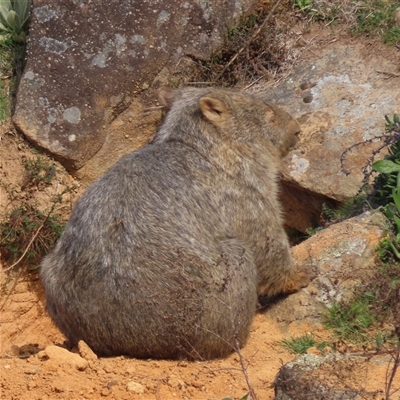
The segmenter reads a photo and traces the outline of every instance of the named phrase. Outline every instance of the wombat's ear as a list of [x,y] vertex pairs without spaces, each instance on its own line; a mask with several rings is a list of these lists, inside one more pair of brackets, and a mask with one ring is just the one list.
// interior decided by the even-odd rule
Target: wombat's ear
[[223,123],[227,119],[228,115],[228,108],[226,104],[221,100],[213,97],[205,96],[199,99],[199,105],[202,112],[205,117],[211,122],[216,125]]
[[177,95],[178,91],[179,90],[167,87],[161,87],[158,92],[158,96],[160,101],[163,106],[169,109],[172,105]]

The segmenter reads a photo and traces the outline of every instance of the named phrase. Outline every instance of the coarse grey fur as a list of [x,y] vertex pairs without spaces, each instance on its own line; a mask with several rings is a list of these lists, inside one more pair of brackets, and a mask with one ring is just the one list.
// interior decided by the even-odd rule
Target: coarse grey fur
[[82,339],[99,355],[128,355],[140,358],[183,358],[206,359],[225,356],[246,342],[259,295],[272,295],[283,292],[290,293],[307,284],[307,276],[295,271],[290,254],[288,241],[282,225],[276,178],[280,160],[296,142],[299,126],[287,113],[252,96],[233,90],[213,88],[198,89],[188,88],[179,90],[162,90],[159,96],[170,109],[152,143],[124,157],[90,186],[76,204],[64,233],[51,253],[42,261],[41,276],[47,299],[47,311],[72,344]]

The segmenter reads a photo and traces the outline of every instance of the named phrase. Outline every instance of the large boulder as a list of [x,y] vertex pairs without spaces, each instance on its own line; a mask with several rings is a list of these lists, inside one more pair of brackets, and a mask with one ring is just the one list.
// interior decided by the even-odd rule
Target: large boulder
[[331,226],[317,233],[300,244],[292,248],[293,257],[296,264],[300,266],[305,265],[314,270],[316,278],[305,288],[268,307],[268,315],[275,319],[284,333],[289,334],[298,331],[299,326],[306,325],[313,330],[321,328],[321,313],[334,303],[342,301],[347,302],[353,298],[356,288],[362,283],[369,283],[376,272],[376,246],[385,235],[388,228],[388,220],[379,212],[367,212]]
[[[299,144],[288,156],[284,167],[282,194],[287,225],[303,232],[309,227],[321,224],[321,211],[323,203],[335,206],[350,199],[356,195],[364,178],[362,170],[368,159],[382,143],[367,141],[382,134],[385,128],[384,114],[392,116],[396,112],[400,112],[400,92],[397,81],[390,74],[396,72],[398,67],[398,57],[391,57],[390,49],[376,43],[373,51],[374,57],[370,56],[373,44],[348,40],[321,48],[318,54],[308,53],[304,61],[299,63],[290,75],[273,90],[254,87],[254,91],[258,91],[267,100],[283,106],[299,121],[302,131]],[[343,153],[357,143],[364,143],[345,153],[343,166],[341,160]],[[326,35],[326,31],[312,31],[313,36]],[[334,42],[335,38],[329,37],[330,41]],[[377,159],[386,153],[382,152]]]
[[370,390],[371,383],[375,378],[374,374],[379,372],[382,378],[385,374],[390,357],[374,356],[376,357],[347,356],[343,356],[339,354],[332,354],[322,357],[312,354],[308,354],[300,357],[292,362],[288,363],[282,367],[277,375],[275,382],[275,400],[353,400],[376,399],[383,398],[380,392]]
[[[150,91],[144,95],[148,88],[156,88],[161,80],[167,81],[170,72],[188,56],[197,59],[207,59],[215,47],[220,44],[229,24],[253,3],[258,3],[253,0],[243,0],[231,2],[220,0],[199,2],[194,0],[146,1],[109,0],[95,1],[65,1],[36,0],[33,5],[27,63],[20,83],[14,117],[15,124],[32,142],[48,151],[70,169],[77,170],[86,164],[107,141],[106,147],[98,162],[85,172],[92,180],[123,154],[136,148],[146,142],[154,131],[155,119],[142,114],[146,96],[154,99],[154,93]],[[130,107],[130,112],[122,122],[115,123],[116,118]]]

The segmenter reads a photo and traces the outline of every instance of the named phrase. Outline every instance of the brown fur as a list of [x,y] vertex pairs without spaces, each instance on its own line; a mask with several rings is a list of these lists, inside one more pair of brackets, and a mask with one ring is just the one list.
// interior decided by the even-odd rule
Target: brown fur
[[41,275],[47,298],[47,309],[54,320],[72,343],[82,339],[100,355],[124,354],[144,358],[192,358],[201,359],[225,356],[246,342],[257,303],[257,296],[293,292],[308,283],[306,275],[296,273],[290,254],[288,241],[283,228],[276,180],[280,160],[296,142],[300,126],[286,112],[257,98],[234,90],[212,88],[200,89],[188,88],[180,90],[162,90],[159,96],[170,110],[151,144],[122,158],[103,176],[91,185],[77,203],[66,228],[55,248],[42,262]]

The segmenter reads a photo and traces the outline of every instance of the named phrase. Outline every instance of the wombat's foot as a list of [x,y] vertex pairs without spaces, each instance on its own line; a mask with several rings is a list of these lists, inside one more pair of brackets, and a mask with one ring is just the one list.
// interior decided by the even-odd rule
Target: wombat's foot
[[306,287],[315,276],[315,274],[311,267],[303,266],[300,271],[295,269],[295,270],[286,276],[282,275],[278,277],[275,281],[269,280],[267,285],[260,289],[259,290],[258,295],[262,297],[268,297],[275,296],[281,294],[290,294],[298,291],[302,288]]
[[298,291],[302,288],[307,287],[310,282],[314,276],[313,275],[310,271],[303,271],[299,272],[290,279],[287,280],[282,290],[282,294],[290,294]]

